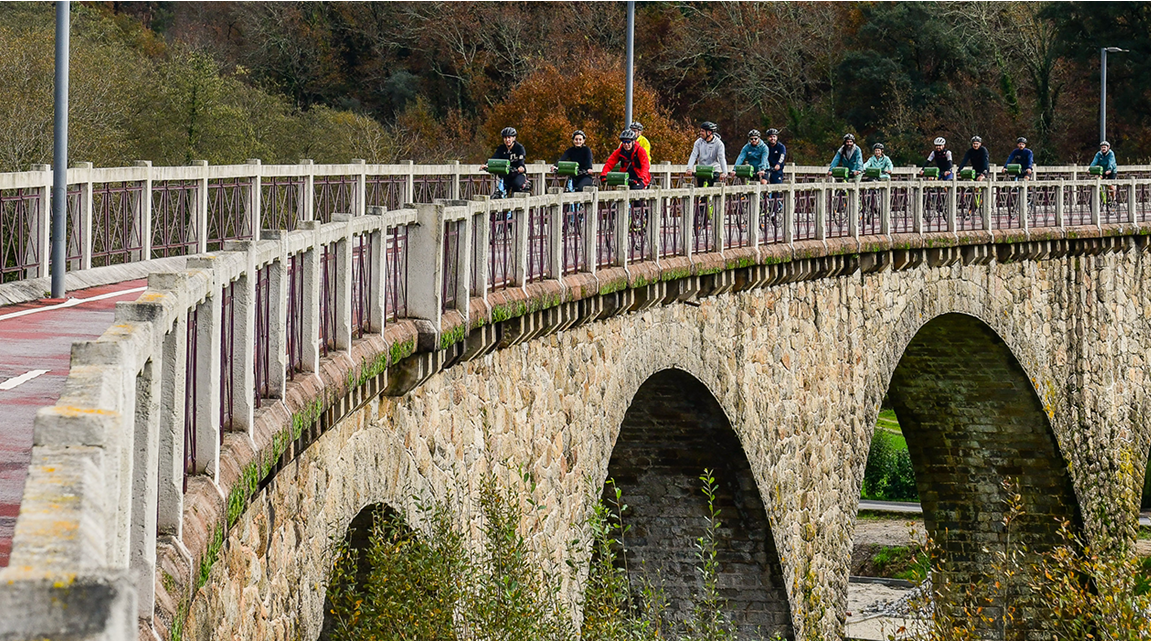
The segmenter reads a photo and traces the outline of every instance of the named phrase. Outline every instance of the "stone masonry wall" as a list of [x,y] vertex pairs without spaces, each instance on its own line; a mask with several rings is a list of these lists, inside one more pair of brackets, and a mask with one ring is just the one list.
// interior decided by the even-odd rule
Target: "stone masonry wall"
[[[441,495],[449,488],[466,497],[481,473],[493,469],[509,483],[520,465],[538,480],[536,499],[547,508],[534,527],[536,542],[560,568],[593,498],[599,495],[623,420],[640,386],[657,372],[675,368],[701,381],[722,408],[744,452],[771,526],[798,639],[837,638],[842,634],[850,550],[862,474],[880,402],[909,343],[926,323],[946,313],[964,314],[989,327],[1013,355],[1070,466],[1073,491],[1089,531],[1099,523],[1100,510],[1133,514],[1135,471],[1143,468],[1148,438],[1145,358],[1150,348],[1147,255],[1129,245],[1122,252],[1062,256],[1040,252],[1028,259],[912,266],[797,282],[699,299],[699,307],[675,303],[610,318],[535,339],[446,369],[403,397],[378,399],[334,427],[284,469],[241,517],[187,616],[186,639],[315,639],[319,632],[329,546],[363,507],[380,501],[406,510],[413,491]],[[574,597],[579,591],[578,576],[566,587]],[[943,466],[967,465],[957,457]],[[471,518],[464,502],[460,518]],[[575,560],[586,564],[586,548]]]

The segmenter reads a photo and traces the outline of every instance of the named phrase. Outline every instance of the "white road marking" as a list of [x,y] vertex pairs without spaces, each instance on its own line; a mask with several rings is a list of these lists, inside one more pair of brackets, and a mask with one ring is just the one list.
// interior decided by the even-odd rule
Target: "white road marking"
[[39,369],[41,370],[32,370],[24,374],[9,379],[0,384],[0,390],[10,390],[43,374],[47,373],[50,370]]
[[87,302],[97,301],[145,291],[146,287],[135,288],[102,294],[83,299],[71,298],[61,303],[45,307],[24,310],[3,315],[0,315],[0,321],[11,319],[36,313],[71,307]]

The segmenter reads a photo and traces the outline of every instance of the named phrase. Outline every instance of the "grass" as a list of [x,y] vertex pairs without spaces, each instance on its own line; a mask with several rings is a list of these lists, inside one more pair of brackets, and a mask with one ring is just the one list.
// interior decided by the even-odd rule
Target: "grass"
[[883,409],[878,415],[876,427],[887,431],[901,434],[901,429],[897,418],[893,409]]
[[913,581],[922,581],[926,578],[930,563],[929,557],[924,550],[907,546],[885,546],[872,556],[872,560],[877,576]]

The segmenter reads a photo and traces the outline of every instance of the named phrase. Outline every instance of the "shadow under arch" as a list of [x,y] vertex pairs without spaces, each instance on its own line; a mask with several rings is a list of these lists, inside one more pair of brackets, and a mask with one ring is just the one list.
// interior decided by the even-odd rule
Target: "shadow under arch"
[[[1028,375],[1003,339],[983,321],[965,314],[951,313],[936,317],[921,327],[906,347],[889,383],[888,394],[908,445],[928,535],[936,541],[945,553],[953,585],[962,586],[990,573],[990,556],[982,550],[1003,550],[1009,536],[1004,524],[1007,494],[1001,484],[1006,479],[1016,479],[1024,513],[1011,525],[1011,540],[1026,541],[1031,550],[1040,554],[1063,542],[1059,532],[1060,521],[1069,520],[1077,531],[1082,528],[1082,518],[1069,470],[1048,417]],[[1019,635],[1026,635],[1026,623],[1019,628]]]
[[[354,588],[361,593],[365,592],[372,569],[369,553],[373,543],[372,537],[379,525],[388,528],[400,527],[399,534],[411,533],[394,508],[384,503],[373,503],[362,508],[350,522],[344,536],[344,542],[348,550],[356,552],[356,564],[353,572]],[[327,641],[333,638],[336,624],[333,615],[333,604],[328,596],[324,598],[323,621],[318,641]]]
[[[704,384],[679,369],[657,371],[640,386],[626,412],[609,461],[607,478],[615,481],[628,508],[622,521],[632,529],[625,536],[626,560],[632,574],[632,590],[640,589],[638,571],[659,571],[673,617],[680,621],[691,611],[692,595],[701,586],[695,555],[695,541],[703,532],[708,508],[699,477],[705,468],[713,470],[719,486],[717,500],[723,528],[719,542],[719,587],[742,638],[768,638],[777,633],[788,639],[794,638],[787,592],[771,527],[748,460],[725,412]],[[605,486],[605,501],[611,487]]]

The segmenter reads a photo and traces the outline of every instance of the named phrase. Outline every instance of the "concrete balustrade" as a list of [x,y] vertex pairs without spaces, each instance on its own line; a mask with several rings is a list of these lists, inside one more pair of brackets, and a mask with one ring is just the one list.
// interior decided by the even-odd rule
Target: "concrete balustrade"
[[[321,376],[321,298],[326,294],[321,262],[325,249],[335,252],[335,350],[349,354],[357,347],[353,322],[353,253],[357,237],[367,236],[370,248],[369,332],[385,335],[389,229],[407,227],[406,263],[407,323],[418,342],[413,349],[382,351],[391,366],[415,351],[421,361],[403,380],[385,381],[391,393],[403,393],[462,351],[492,349],[496,341],[526,340],[542,329],[525,327],[501,336],[484,334],[481,346],[464,344],[470,333],[525,314],[526,301],[546,291],[558,307],[578,287],[613,292],[666,277],[660,270],[682,265],[685,274],[715,274],[765,263],[775,247],[794,249],[799,236],[827,245],[846,239],[892,244],[895,227],[911,228],[913,235],[957,236],[963,216],[979,214],[979,230],[1028,234],[1029,229],[1147,222],[1151,215],[1149,178],[1117,184],[1127,206],[1110,213],[1101,201],[1100,181],[1068,179],[1030,183],[977,182],[809,183],[547,193],[500,200],[439,200],[390,211],[368,204],[367,177],[392,172],[406,177],[404,198],[415,193],[417,175],[450,175],[453,195],[460,193],[462,166],[293,165],[269,166],[249,165],[71,170],[87,199],[83,227],[90,230],[93,183],[143,182],[148,204],[151,186],[162,181],[195,181],[196,254],[179,273],[153,273],[138,301],[117,305],[116,322],[100,339],[76,344],[66,388],[55,406],[42,409],[36,418],[33,456],[9,567],[0,573],[0,612],[36,599],[61,599],[63,610],[16,623],[0,616],[0,637],[32,630],[49,637],[71,633],[77,638],[131,638],[112,629],[137,618],[150,625],[156,603],[157,545],[167,537],[182,546],[187,476],[231,502],[236,482],[224,487],[221,444],[231,435],[261,457],[285,455],[287,440],[270,449],[254,442],[259,403],[274,408],[289,392],[289,327],[300,327],[303,378]],[[244,208],[253,237],[223,242],[221,251],[206,254],[209,180],[251,179]],[[261,180],[278,177],[301,178],[295,230],[261,230]],[[352,176],[352,212],[327,213],[330,223],[315,218],[317,176]],[[583,268],[564,278],[567,234],[582,234]],[[288,262],[298,255],[303,304],[292,306]],[[861,205],[874,196],[879,234],[863,233]],[[258,392],[254,366],[267,344],[267,394]],[[228,331],[235,368],[223,379],[221,342]],[[532,212],[548,216],[539,247],[532,246]],[[229,386],[233,403],[230,424],[221,425],[222,385]],[[1055,201],[1029,205],[1029,192],[1041,187],[1055,191]],[[74,583],[91,587],[61,598],[52,586]],[[45,188],[44,172],[28,172],[28,187]],[[646,241],[649,253],[633,260],[630,243]],[[668,240],[664,224],[678,216],[678,235]],[[451,252],[443,244],[449,226],[458,234]],[[232,285],[231,310],[226,319],[221,299]],[[0,189],[18,188],[11,175],[0,175]],[[261,279],[267,279],[267,305],[258,305]],[[529,263],[539,259],[541,277],[529,278]],[[895,208],[894,189],[905,189],[908,199]],[[194,433],[194,451],[186,451],[185,426]],[[760,233],[773,220],[783,233]],[[742,240],[725,245],[731,226]],[[1053,225],[1035,222],[1050,209]],[[444,304],[448,286],[456,292],[454,303]],[[682,168],[663,166],[665,179]],[[729,214],[728,203],[747,205]],[[108,598],[89,597],[102,589]],[[144,217],[151,205],[136,209]]]

